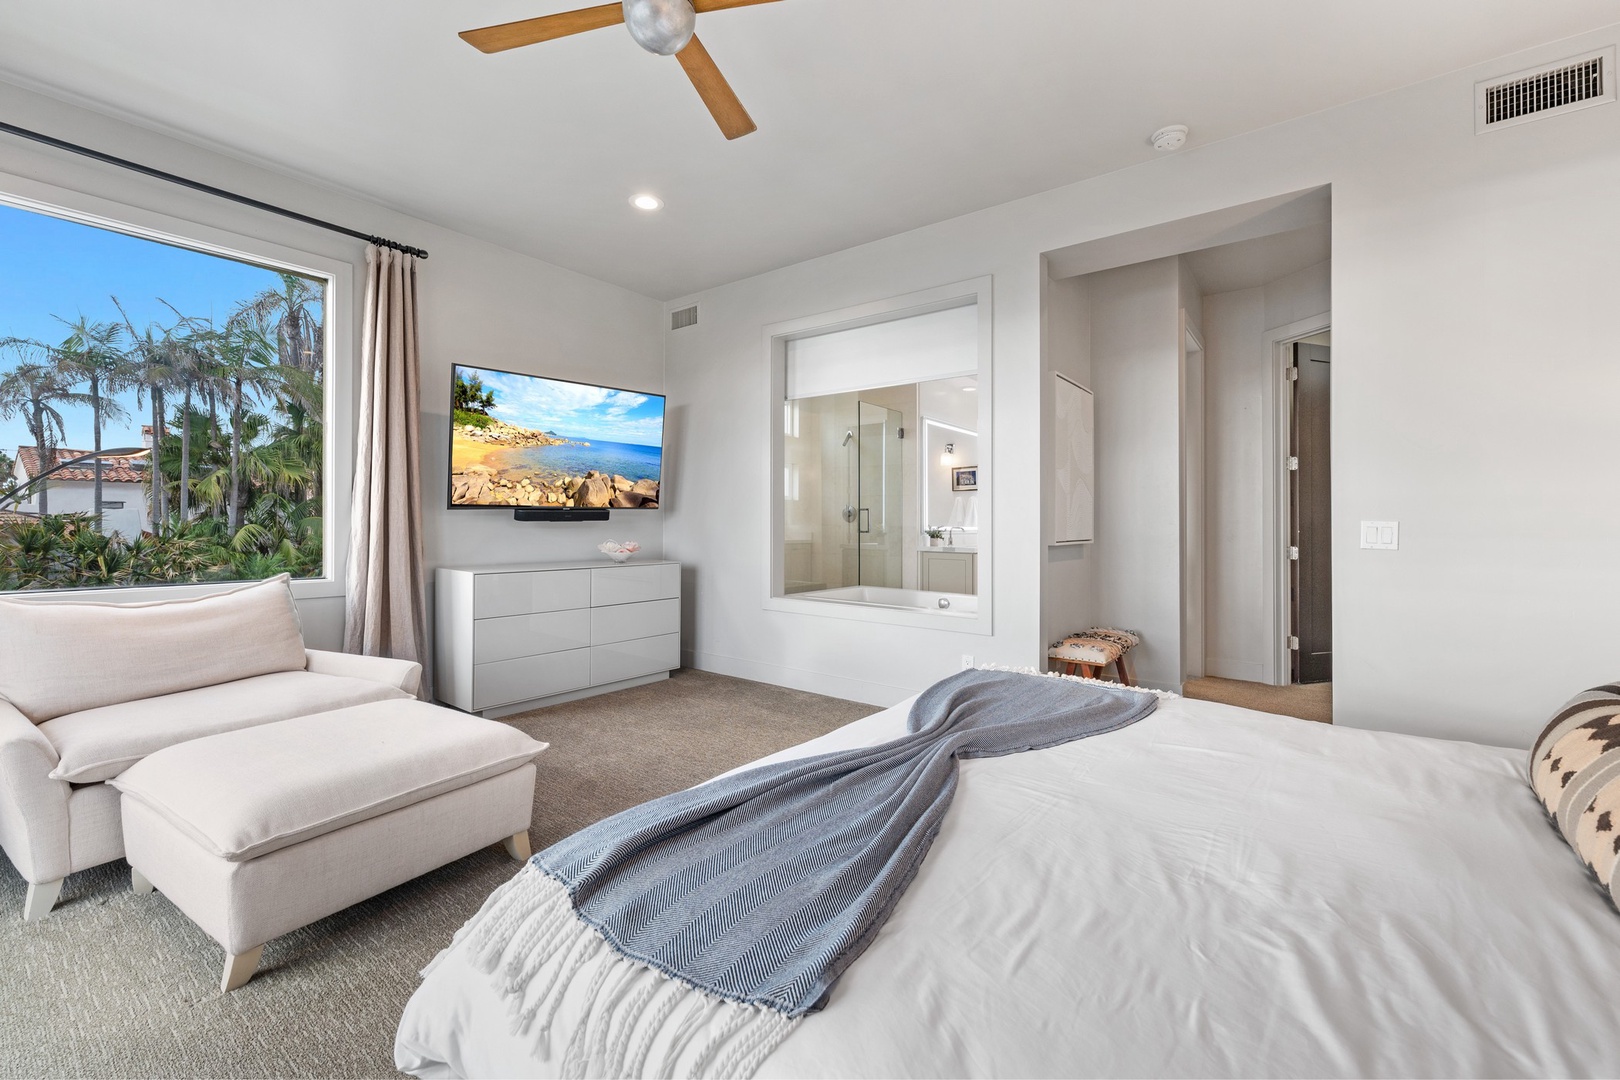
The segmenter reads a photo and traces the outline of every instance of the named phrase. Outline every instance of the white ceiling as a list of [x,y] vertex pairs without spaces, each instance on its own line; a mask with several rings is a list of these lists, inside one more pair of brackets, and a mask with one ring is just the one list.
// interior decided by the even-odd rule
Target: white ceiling
[[[1620,0],[811,0],[796,0],[701,15],[697,29],[761,130],[729,144],[718,132],[673,59],[646,55],[617,27],[487,57],[457,39],[457,30],[579,7],[559,0],[279,0],[273,5],[196,0],[6,0],[0,7],[0,77],[344,190],[658,298],[666,299],[1148,160],[1147,135],[1167,122],[1189,123],[1196,146],[1404,85],[1519,49],[1620,21]],[[654,216],[632,210],[626,200],[637,190],[654,190],[668,205]]]
[[1328,260],[1331,256],[1331,226],[1323,222],[1311,226],[1194,251],[1184,256],[1185,263],[1205,296],[1259,287],[1284,276]]

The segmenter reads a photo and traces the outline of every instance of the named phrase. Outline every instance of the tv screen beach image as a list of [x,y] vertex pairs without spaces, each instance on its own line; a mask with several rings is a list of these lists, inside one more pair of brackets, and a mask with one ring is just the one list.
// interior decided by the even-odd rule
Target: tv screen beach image
[[459,365],[453,367],[450,505],[460,507],[520,507],[656,509],[659,503],[665,399],[660,395]]

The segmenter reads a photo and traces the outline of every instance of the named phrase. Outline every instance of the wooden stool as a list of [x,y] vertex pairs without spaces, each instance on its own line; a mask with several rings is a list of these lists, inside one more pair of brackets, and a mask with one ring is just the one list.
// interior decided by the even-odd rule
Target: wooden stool
[[1095,627],[1082,633],[1071,635],[1052,645],[1048,652],[1049,663],[1068,674],[1079,674],[1088,678],[1095,678],[1111,664],[1116,667],[1119,683],[1135,686],[1127,660],[1129,650],[1139,644],[1140,638],[1127,631],[1102,627]]

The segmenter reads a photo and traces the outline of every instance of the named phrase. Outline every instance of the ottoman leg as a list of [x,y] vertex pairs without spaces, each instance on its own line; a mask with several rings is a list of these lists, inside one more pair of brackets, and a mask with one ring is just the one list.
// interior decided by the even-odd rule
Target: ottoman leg
[[511,858],[521,863],[527,862],[531,855],[531,848],[527,831],[513,834],[513,835],[502,841],[503,846]]
[[264,945],[260,945],[240,955],[226,954],[221,985],[221,992],[229,992],[240,987],[248,982],[255,972],[263,953]]
[[29,883],[27,887],[24,910],[24,919],[28,922],[36,922],[45,918],[54,906],[63,887],[64,879],[39,883]]
[[139,869],[131,866],[131,883],[133,893],[140,896],[150,895],[154,890],[154,885]]

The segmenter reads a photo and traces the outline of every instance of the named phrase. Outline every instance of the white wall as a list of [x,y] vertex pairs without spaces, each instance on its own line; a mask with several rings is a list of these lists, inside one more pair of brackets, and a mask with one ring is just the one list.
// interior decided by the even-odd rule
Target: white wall
[[1266,389],[1275,361],[1264,340],[1267,331],[1330,311],[1330,263],[1324,262],[1253,288],[1204,297],[1206,356],[1206,572],[1205,617],[1207,674],[1263,682],[1274,645],[1274,565],[1269,557],[1277,543],[1267,492],[1275,479],[1267,455],[1268,431],[1276,422]]
[[1042,394],[1040,466],[1043,518],[1041,535],[1043,567],[1041,591],[1041,642],[1047,644],[1097,624],[1096,585],[1097,550],[1094,543],[1058,545],[1051,542],[1057,533],[1053,495],[1056,455],[1052,441],[1055,424],[1055,376],[1059,374],[1088,389],[1092,389],[1091,300],[1084,276],[1053,280],[1043,258],[1042,279]]
[[1172,690],[1180,689],[1182,662],[1180,360],[1181,260],[1173,256],[1085,276],[1091,300],[1091,367],[1096,406],[1097,474],[1096,521],[1096,614],[1098,623],[1137,631],[1143,640],[1130,657],[1135,676],[1144,684]]
[[1205,509],[1204,486],[1205,428],[1204,351],[1202,347],[1202,293],[1186,259],[1177,257],[1177,320],[1176,321],[1181,449],[1179,484],[1181,499],[1180,541],[1181,547],[1181,647],[1180,682],[1205,674],[1204,608],[1205,604]]
[[[423,500],[428,564],[596,558],[595,545],[607,537],[638,540],[648,556],[657,557],[662,547],[662,511],[616,511],[610,523],[521,525],[502,512],[445,510],[450,367],[456,361],[655,391],[663,391],[663,307],[645,297],[384,208],[0,83],[0,114],[13,123],[430,250],[419,272],[422,400]],[[354,325],[359,323],[365,252],[361,242],[0,135],[0,173],[347,262],[355,267]],[[336,647],[341,643],[342,589],[298,600],[307,638],[313,646]],[[674,457],[685,434],[678,408],[670,419],[669,455]],[[351,479],[339,476],[332,481],[333,498],[346,498]],[[358,329],[339,353],[358,358]],[[666,489],[671,503],[682,498],[678,485]]]
[[[1619,287],[1620,106],[1606,105],[1476,137],[1471,108],[1474,81],[1613,43],[1620,28],[1610,28],[1403,89],[704,292],[702,326],[670,335],[668,386],[689,424],[716,434],[688,447],[675,467],[683,498],[665,516],[668,554],[702,563],[689,582],[687,646],[697,664],[881,701],[948,673],[970,649],[983,659],[1031,665],[1041,657],[1042,532],[1037,498],[997,500],[994,634],[989,638],[863,624],[763,610],[764,514],[750,501],[762,497],[766,417],[763,326],[988,273],[994,277],[995,448],[999,482],[1028,489],[1040,474],[1041,326],[1041,252],[1327,183],[1333,185],[1336,718],[1345,723],[1524,745],[1562,699],[1613,674],[1620,629],[1608,614],[1620,601],[1620,565],[1611,548],[1620,523],[1614,456],[1606,441],[1620,382],[1610,315]],[[1504,667],[1503,629],[1549,628],[1557,646]],[[1359,551],[1355,524],[1361,517],[1402,521],[1400,552]]]

